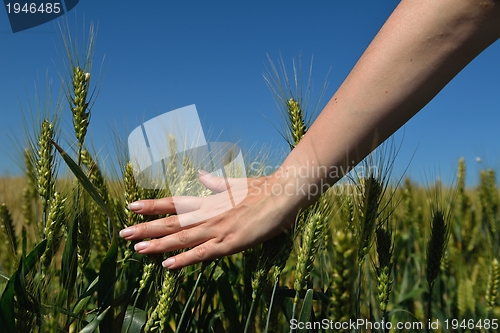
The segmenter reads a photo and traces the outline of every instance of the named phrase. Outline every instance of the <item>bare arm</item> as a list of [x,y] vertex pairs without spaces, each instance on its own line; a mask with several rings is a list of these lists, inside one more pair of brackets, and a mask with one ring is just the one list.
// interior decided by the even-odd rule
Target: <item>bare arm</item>
[[[237,180],[230,188],[235,193],[248,184],[249,193],[241,203],[227,210],[219,195],[203,198],[170,198],[142,201],[131,208],[142,214],[175,213],[174,202],[181,203],[191,212],[127,228],[120,234],[127,240],[137,240],[150,237],[163,237],[147,242],[139,243],[136,249],[142,253],[168,252],[176,249],[192,247],[192,249],[166,260],[164,266],[170,268],[177,268],[247,249],[276,235],[291,226],[299,209],[310,202],[310,193],[303,194],[298,190],[301,185],[319,184],[324,179],[311,171],[311,177],[298,177],[291,170],[302,168],[333,167],[346,169],[360,161],[421,109],[456,75],[474,58],[500,37],[500,2],[491,0],[403,0],[387,21],[346,79],[298,145],[287,158],[281,168],[274,175],[253,180]],[[217,188],[216,179],[200,176],[200,180],[210,188]],[[269,194],[269,189],[273,186],[281,187],[286,193],[280,196]],[[179,220],[199,219],[197,223],[187,226]],[[332,186],[341,176],[325,179]]]
[[[316,165],[333,166],[345,166],[357,163],[404,124],[420,110],[450,81],[472,60],[500,37],[500,3],[495,1],[453,0],[405,0],[399,5],[372,42],[344,82],[329,102],[298,146],[283,164],[283,168],[299,165],[305,160],[315,161]],[[330,179],[332,184],[339,179]]]

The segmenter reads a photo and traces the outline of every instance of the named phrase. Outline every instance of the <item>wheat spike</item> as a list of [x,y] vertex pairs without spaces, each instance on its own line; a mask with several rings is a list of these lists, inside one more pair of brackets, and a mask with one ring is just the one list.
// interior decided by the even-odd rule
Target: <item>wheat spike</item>
[[[0,240],[7,244],[0,244],[6,246],[8,250],[6,251],[0,251],[0,257],[2,260],[0,267],[3,267],[7,272],[11,272],[11,270],[15,267],[15,263],[17,256],[18,247],[16,235],[12,217],[9,210],[5,204],[0,205],[0,228],[3,230],[0,230]],[[5,238],[1,237],[5,235]]]
[[376,269],[377,283],[379,306],[384,316],[386,312],[393,281],[391,277],[393,262],[392,263],[393,247],[392,236],[389,230],[379,227],[376,229],[376,240],[378,259],[378,266]]
[[130,226],[143,222],[142,215],[135,213],[128,208],[129,204],[136,201],[140,200],[139,192],[139,188],[135,180],[134,176],[132,163],[130,162],[126,164],[123,177],[124,178],[125,194],[125,211],[127,219],[126,220],[126,226]]
[[[102,210],[93,200],[89,200],[89,216],[91,220],[92,236],[92,242],[94,247],[97,247],[98,251],[97,252],[100,258],[104,257],[110,244],[110,238],[108,230],[108,217]],[[99,193],[105,204],[109,204],[109,196],[107,186],[101,171],[96,161],[84,147],[81,152],[81,160],[82,162],[88,170],[88,177]]]
[[316,206],[312,211],[311,215],[307,219],[302,236],[301,244],[298,253],[295,275],[294,288],[296,295],[294,299],[294,304],[298,303],[299,293],[301,292],[309,278],[311,273],[314,260],[322,241],[324,237],[325,227],[329,219],[329,215],[327,212],[320,209]]
[[90,252],[92,240],[91,242],[91,233],[90,220],[87,209],[82,209],[78,214],[76,222],[78,223],[77,243],[77,247],[78,267],[82,273],[89,261]]
[[45,272],[50,265],[53,257],[57,251],[59,247],[62,237],[61,230],[64,225],[64,206],[67,198],[63,198],[58,192],[55,192],[53,201],[51,202],[51,206],[49,211],[45,234],[47,241],[46,249],[43,254],[40,260],[42,264],[42,270]]
[[144,333],[157,331],[160,332],[164,332],[167,318],[171,307],[177,295],[179,283],[179,278],[181,274],[181,270],[164,270],[165,275],[163,281],[159,299],[157,304],[153,311],[149,316],[144,328]]
[[377,218],[378,218],[378,210],[383,190],[381,183],[372,174],[368,178],[364,179],[363,200],[360,209],[361,222],[360,241],[358,251],[358,255],[359,265],[363,265],[362,264],[371,247]]
[[70,104],[73,117],[73,125],[80,150],[82,149],[87,130],[90,120],[90,113],[88,110],[88,103],[87,98],[89,81],[86,77],[86,73],[78,66],[73,68],[73,79],[72,83],[73,87],[73,96]]
[[461,219],[465,219],[468,210],[470,206],[470,199],[466,193],[465,190],[466,167],[464,158],[460,158],[459,163],[458,169],[457,184],[457,192],[458,198],[459,208]]
[[[41,130],[38,142],[38,158],[36,166],[36,169],[38,184],[37,188],[42,202],[43,211],[46,212],[48,207],[47,205],[51,198],[54,188],[54,148],[51,142],[54,138],[54,125],[47,120],[43,120],[41,127]],[[41,230],[45,229],[43,225]]]
[[291,145],[292,150],[296,146],[305,134],[307,130],[306,125],[304,119],[304,115],[298,101],[296,101],[292,96],[287,102],[288,113],[289,117],[291,136],[293,141]]
[[330,315],[332,320],[339,321],[347,321],[353,317],[354,303],[356,298],[355,287],[357,276],[357,266],[354,264],[357,260],[356,239],[351,230],[339,230],[332,236],[333,242],[331,285],[329,289],[332,293],[330,301]]
[[495,258],[494,258],[491,265],[491,270],[490,275],[488,280],[487,293],[485,298],[487,303],[487,313],[490,313],[495,305],[495,301],[496,301],[498,289],[500,278],[500,268],[499,261]]
[[426,277],[428,282],[431,287],[439,272],[440,267],[443,256],[445,251],[449,233],[449,228],[445,220],[445,215],[439,210],[434,213],[432,221],[431,232],[431,236],[428,243],[427,250],[427,266]]

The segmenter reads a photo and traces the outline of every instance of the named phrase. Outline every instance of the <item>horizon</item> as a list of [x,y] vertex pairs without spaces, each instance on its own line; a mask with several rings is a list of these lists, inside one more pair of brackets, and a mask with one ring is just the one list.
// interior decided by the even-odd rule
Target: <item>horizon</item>
[[[203,126],[208,129],[209,139],[239,143],[244,150],[269,150],[275,159],[289,148],[279,132],[281,117],[272,95],[262,76],[269,68],[268,56],[275,64],[282,58],[290,76],[292,72],[292,59],[301,59],[305,77],[313,57],[313,97],[318,96],[328,73],[324,99],[320,103],[319,110],[328,101],[398,2],[366,3],[322,2],[313,5],[298,1],[283,5],[258,1],[247,4],[235,4],[225,0],[217,4],[197,3],[157,3],[154,10],[123,3],[110,7],[89,1],[80,1],[76,8],[58,20],[15,34],[10,31],[6,14],[0,14],[0,37],[4,46],[2,53],[0,89],[3,121],[0,126],[2,134],[0,175],[22,175],[22,170],[13,162],[21,152],[13,146],[23,140],[23,116],[20,109],[36,109],[35,94],[44,95],[46,78],[53,81],[53,100],[59,86],[58,72],[61,68],[61,46],[57,44],[59,24],[65,23],[79,36],[87,34],[90,21],[98,23],[91,88],[100,88],[92,113],[88,138],[106,162],[124,153],[112,145],[117,136],[124,140],[132,130],[146,120],[180,107],[196,103]],[[405,170],[413,181],[424,182],[428,174],[434,174],[445,182],[455,177],[459,158],[464,156],[467,167],[467,186],[477,186],[481,169],[500,170],[500,132],[496,129],[500,119],[498,92],[500,87],[498,58],[500,47],[498,41],[471,63],[420,112],[394,135],[395,142],[402,145],[394,167],[394,177],[400,177]],[[61,141],[66,149],[72,145],[70,111],[65,103],[62,110],[64,134]],[[103,69],[101,80],[96,81],[101,65]]]

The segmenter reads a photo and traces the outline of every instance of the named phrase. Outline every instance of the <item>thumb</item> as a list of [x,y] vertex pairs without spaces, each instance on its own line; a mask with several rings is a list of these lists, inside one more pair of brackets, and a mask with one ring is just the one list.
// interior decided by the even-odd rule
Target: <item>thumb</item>
[[227,190],[227,185],[226,180],[225,178],[216,176],[204,170],[199,170],[198,173],[198,177],[202,184],[210,190],[219,193]]
[[246,179],[242,178],[231,178],[219,177],[212,174],[208,172],[203,170],[198,170],[198,177],[202,184],[212,191],[219,193],[228,190],[228,186],[231,188],[237,185],[243,183],[246,185]]

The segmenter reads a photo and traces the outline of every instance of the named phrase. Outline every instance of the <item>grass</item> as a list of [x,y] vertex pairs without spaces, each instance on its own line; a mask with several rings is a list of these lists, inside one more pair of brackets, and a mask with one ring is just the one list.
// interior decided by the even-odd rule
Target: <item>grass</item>
[[[500,312],[498,297],[499,273],[498,254],[500,222],[499,193],[494,170],[484,170],[478,175],[481,181],[477,188],[465,188],[466,165],[462,159],[457,164],[457,185],[445,187],[438,182],[423,187],[407,178],[401,183],[390,179],[390,167],[395,157],[383,149],[364,162],[369,173],[355,175],[322,195],[318,202],[300,213],[292,231],[241,253],[173,271],[162,269],[161,262],[171,254],[144,256],[133,251],[133,245],[118,238],[116,230],[157,217],[138,216],[128,210],[127,204],[138,199],[163,197],[170,193],[166,189],[147,190],[137,186],[129,163],[123,161],[120,175],[111,178],[102,173],[101,160],[89,151],[86,131],[94,99],[90,55],[70,58],[62,72],[72,76],[62,82],[67,90],[68,104],[65,115],[73,120],[74,139],[61,143],[57,117],[47,117],[34,126],[40,133],[29,133],[32,144],[26,146],[26,177],[0,179],[1,228],[0,242],[0,332],[347,332],[352,330],[341,325],[351,320],[366,319],[365,325],[354,328],[356,332],[388,332],[400,322],[414,328],[400,331],[429,331],[428,321],[440,323],[435,332],[496,332],[495,324]],[[274,80],[267,78],[285,115],[283,135],[292,150],[307,130],[311,114],[303,106],[311,91],[301,92],[300,84],[292,95],[288,81],[272,64]],[[200,184],[189,182],[187,176],[197,170],[188,159],[169,163],[169,189],[193,195],[209,195]],[[71,177],[57,175],[57,165],[66,164],[72,172]],[[190,172],[178,173],[176,167],[180,163]],[[82,49],[92,52],[93,46]],[[92,34],[89,43],[96,42]]]

